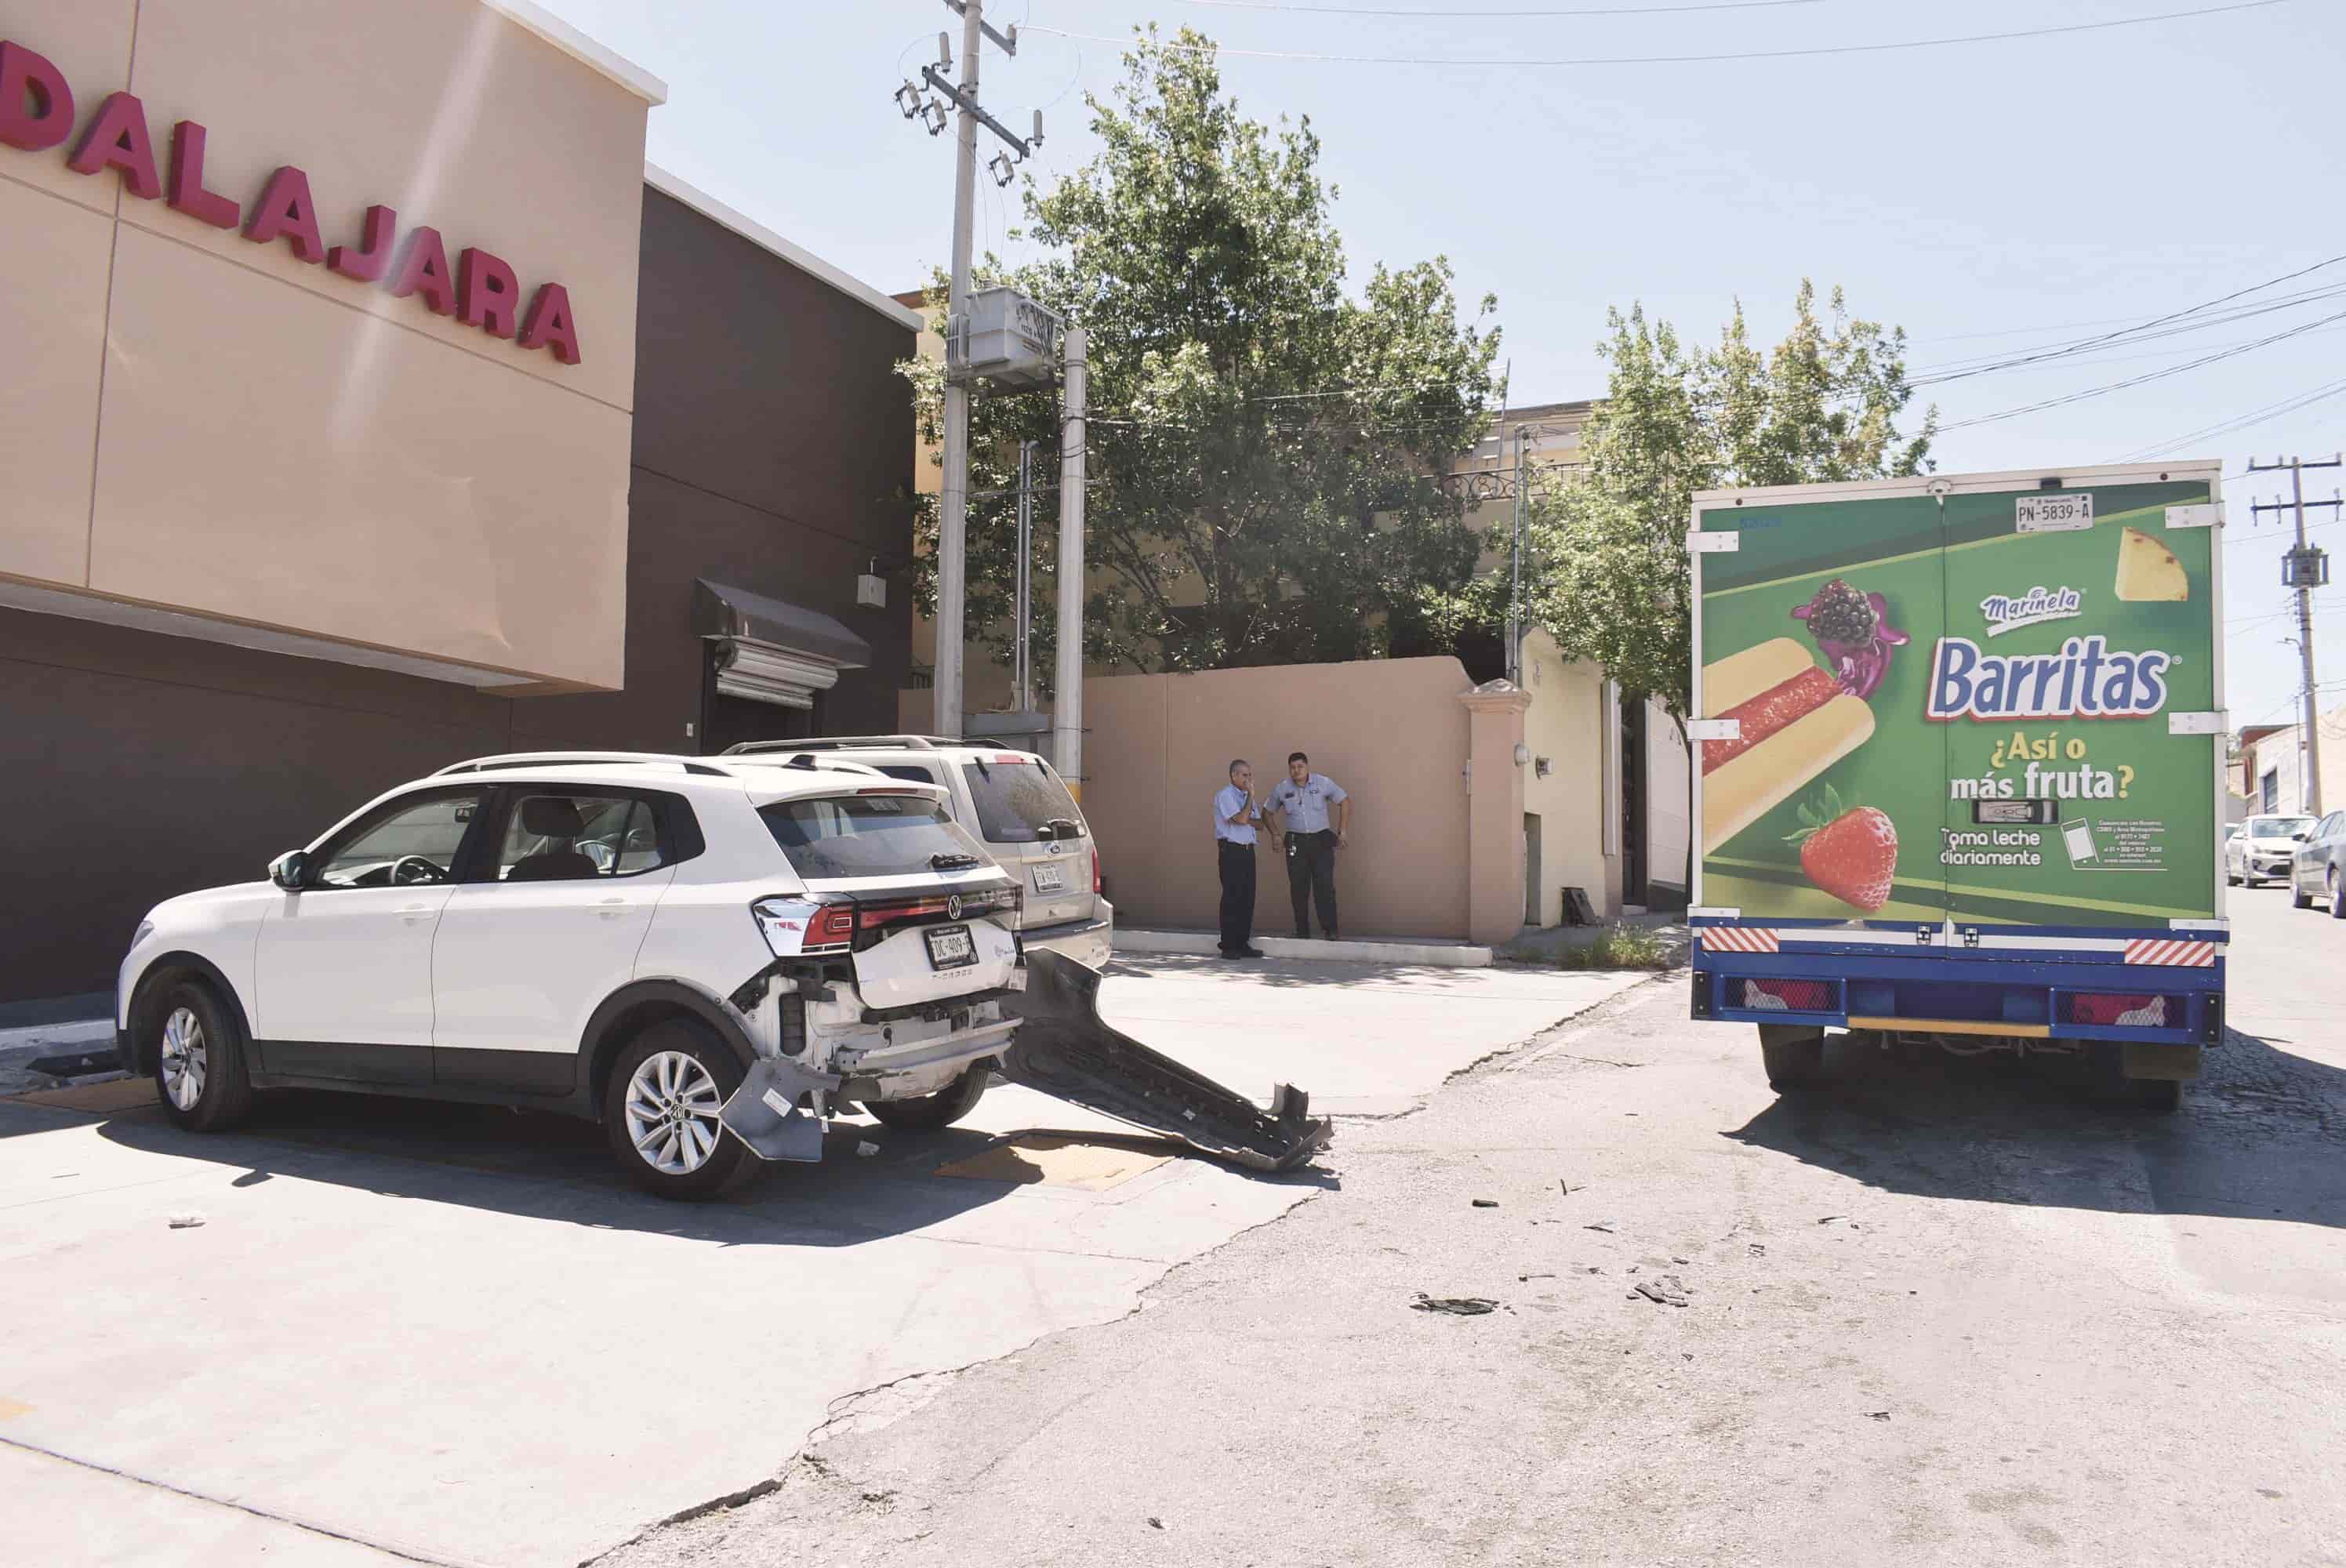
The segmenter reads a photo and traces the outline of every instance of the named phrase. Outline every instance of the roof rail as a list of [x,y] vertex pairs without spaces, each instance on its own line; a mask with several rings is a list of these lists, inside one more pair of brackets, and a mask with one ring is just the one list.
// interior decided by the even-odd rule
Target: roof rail
[[782,752],[817,752],[855,749],[908,749],[923,750],[963,746],[971,743],[948,738],[911,735],[875,735],[790,740],[744,741],[727,748],[724,756]]
[[437,777],[539,767],[629,765],[673,766],[688,774],[726,777],[729,771],[721,766],[664,754],[582,751],[499,754],[464,760],[443,768],[431,776]]
[[780,766],[790,769],[811,771],[839,771],[882,779],[890,777],[880,769],[869,766],[800,750]]

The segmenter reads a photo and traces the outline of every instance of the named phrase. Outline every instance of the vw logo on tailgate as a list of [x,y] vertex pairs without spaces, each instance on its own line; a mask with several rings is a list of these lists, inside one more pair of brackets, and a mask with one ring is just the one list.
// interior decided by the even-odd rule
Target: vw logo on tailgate
[[947,906],[947,911],[949,920],[960,920],[963,911],[962,898],[957,894],[949,896]]

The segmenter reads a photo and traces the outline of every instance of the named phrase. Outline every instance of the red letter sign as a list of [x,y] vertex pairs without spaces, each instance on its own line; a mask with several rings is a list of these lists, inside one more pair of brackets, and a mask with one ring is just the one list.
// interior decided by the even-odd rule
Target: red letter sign
[[46,57],[12,42],[0,39],[0,142],[28,151],[44,150],[59,145],[70,135],[76,116],[74,97],[61,72]]
[[493,254],[471,247],[461,250],[458,262],[458,319],[465,324],[478,327],[495,338],[513,338],[518,303],[518,280],[509,265]]
[[222,230],[235,228],[240,215],[235,202],[205,188],[203,173],[207,134],[203,125],[183,119],[173,127],[168,206]]
[[78,174],[94,175],[109,167],[119,170],[124,186],[141,199],[158,199],[162,193],[142,104],[135,95],[117,91],[105,99],[66,166]]
[[326,250],[314,214],[314,206],[305,172],[295,166],[282,166],[271,176],[243,229],[245,239],[264,244],[282,237],[290,241],[292,251],[301,261],[315,264],[324,261]]
[[403,256],[390,290],[395,298],[420,293],[425,305],[435,313],[450,315],[454,302],[444,250],[437,229],[421,226],[410,233]]
[[549,346],[557,361],[573,366],[580,361],[580,353],[566,290],[558,283],[546,283],[538,289],[524,319],[517,345],[527,351]]
[[382,278],[388,268],[396,222],[395,209],[381,205],[371,205],[364,213],[362,244],[356,249],[337,244],[328,252],[328,264],[334,272],[362,281],[373,281]]

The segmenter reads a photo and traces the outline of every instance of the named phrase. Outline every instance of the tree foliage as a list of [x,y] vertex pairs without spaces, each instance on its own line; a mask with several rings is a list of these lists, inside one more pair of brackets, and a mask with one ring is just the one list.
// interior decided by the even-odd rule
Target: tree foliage
[[[1567,656],[1596,661],[1623,688],[1658,698],[1678,721],[1688,717],[1691,650],[1690,563],[1685,546],[1693,494],[1702,489],[1889,477],[1925,472],[1937,415],[1933,407],[1910,437],[1896,423],[1910,402],[1902,331],[1851,318],[1838,288],[1821,320],[1812,285],[1804,280],[1795,299],[1794,325],[1782,341],[1764,352],[1751,341],[1740,303],[1712,350],[1686,344],[1668,322],[1648,320],[1640,308],[1607,313],[1608,390],[1582,432],[1584,473],[1537,483],[1528,510],[1525,600],[1528,623],[1546,627]],[[1450,620],[1504,621],[1505,584],[1494,579],[1452,603]]]
[[[1374,271],[1353,296],[1310,121],[1274,128],[1242,117],[1222,86],[1210,44],[1187,28],[1165,43],[1151,29],[1137,37],[1112,102],[1087,97],[1100,152],[1052,187],[1025,186],[1026,232],[1041,257],[1013,270],[988,257],[982,277],[1012,283],[1086,329],[1089,343],[1087,657],[1144,668],[1186,669],[1372,657],[1412,645],[1429,598],[1466,585],[1478,551],[1459,500],[1429,480],[1487,426],[1497,331],[1462,321],[1445,260]],[[1056,479],[1057,407],[1056,392],[979,397],[973,409],[971,491],[1015,486],[1017,442],[1036,441],[1043,479]],[[1015,552],[1014,501],[1004,495],[970,504],[968,621],[973,636],[1005,649]],[[908,363],[924,437],[940,434],[942,380],[937,366]],[[1036,504],[1037,559],[1048,562],[1056,538],[1056,494],[1046,492]],[[1050,667],[1050,595],[1037,573],[1037,667]],[[920,524],[933,546],[933,507]]]

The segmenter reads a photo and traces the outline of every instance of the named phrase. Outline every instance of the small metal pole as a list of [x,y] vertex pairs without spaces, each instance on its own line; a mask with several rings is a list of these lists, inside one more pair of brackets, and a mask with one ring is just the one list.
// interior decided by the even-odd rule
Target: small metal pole
[[1021,714],[1032,710],[1030,635],[1032,624],[1032,535],[1033,504],[1032,463],[1035,443],[1022,442],[1019,447],[1016,544],[1017,555],[1015,580],[1015,652],[1014,707]]

